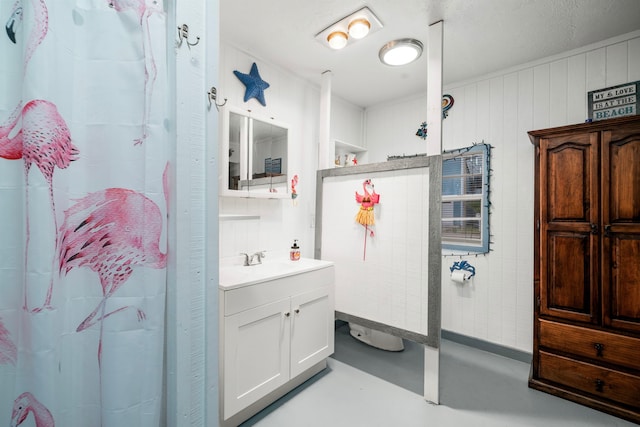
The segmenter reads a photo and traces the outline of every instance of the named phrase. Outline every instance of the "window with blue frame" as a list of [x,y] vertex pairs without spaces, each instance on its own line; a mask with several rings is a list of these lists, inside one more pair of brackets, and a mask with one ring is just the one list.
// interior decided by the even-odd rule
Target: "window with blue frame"
[[490,145],[482,143],[467,148],[443,152],[442,183],[442,247],[449,250],[482,253],[489,251],[490,234],[489,229],[489,199]]

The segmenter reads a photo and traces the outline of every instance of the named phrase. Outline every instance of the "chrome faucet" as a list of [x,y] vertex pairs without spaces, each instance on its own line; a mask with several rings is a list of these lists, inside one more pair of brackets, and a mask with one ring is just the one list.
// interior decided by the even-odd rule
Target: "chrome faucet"
[[244,261],[243,266],[249,266],[249,255],[246,253],[240,253],[240,255],[244,255]]
[[254,264],[252,260],[257,259],[257,263],[255,264],[261,264],[262,262],[262,258],[266,257],[266,255],[264,251],[261,251],[257,252],[250,256],[249,265],[253,265]]
[[[265,251],[260,251],[250,255],[246,253],[241,253],[241,255],[244,255],[244,266],[248,266],[260,264],[262,263],[262,259],[266,257],[266,255]],[[258,262],[254,263],[254,261],[256,258]]]

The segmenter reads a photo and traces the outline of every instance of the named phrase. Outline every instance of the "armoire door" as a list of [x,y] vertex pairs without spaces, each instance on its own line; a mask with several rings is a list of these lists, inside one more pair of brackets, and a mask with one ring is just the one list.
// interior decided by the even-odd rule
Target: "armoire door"
[[541,240],[540,255],[540,314],[574,321],[597,323],[599,314],[598,302],[599,284],[599,191],[598,132],[585,133],[547,138],[540,140],[540,236]]
[[605,324],[611,327],[631,331],[640,331],[640,124],[633,127],[627,127],[623,130],[603,131],[602,159],[603,169],[603,187],[602,195],[604,231],[603,236],[603,308]]

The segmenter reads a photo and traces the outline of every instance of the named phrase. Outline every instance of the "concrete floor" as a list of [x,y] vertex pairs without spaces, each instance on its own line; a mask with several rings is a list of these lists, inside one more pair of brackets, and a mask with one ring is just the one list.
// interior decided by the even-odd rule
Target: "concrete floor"
[[336,354],[328,360],[328,368],[247,421],[241,426],[278,427],[410,427],[414,426],[445,427],[467,426],[508,427],[532,426],[551,427],[592,427],[635,426],[635,424],[526,387],[531,365],[446,340],[441,342],[440,405],[428,404],[416,390],[422,389],[422,346],[405,341],[405,351],[398,353],[384,352],[361,343],[349,336],[346,327],[336,329]]

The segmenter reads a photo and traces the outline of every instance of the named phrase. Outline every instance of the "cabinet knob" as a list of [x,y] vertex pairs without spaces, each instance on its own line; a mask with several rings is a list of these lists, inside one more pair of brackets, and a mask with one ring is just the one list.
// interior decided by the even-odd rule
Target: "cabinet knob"
[[285,314],[284,312],[285,317],[289,317],[290,316],[290,312],[286,312]]
[[301,313],[300,312],[300,309],[298,308],[293,311],[297,314]]
[[602,392],[603,390],[604,385],[604,381],[600,379],[596,379],[595,382],[595,387],[597,392]]
[[598,234],[598,226],[596,224],[592,223],[591,225],[590,223],[591,233],[592,234]]
[[594,347],[596,351],[596,356],[599,357],[603,357],[603,355],[604,345],[600,343],[596,343],[595,342]]

